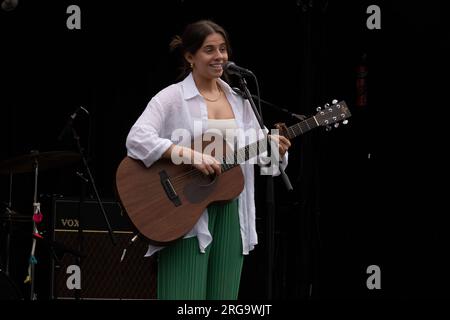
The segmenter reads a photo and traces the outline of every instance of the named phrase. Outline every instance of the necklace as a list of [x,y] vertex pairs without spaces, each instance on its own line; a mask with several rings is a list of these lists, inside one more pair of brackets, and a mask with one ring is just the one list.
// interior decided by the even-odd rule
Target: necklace
[[201,94],[204,99],[211,102],[215,102],[218,101],[222,94],[222,89],[221,91],[220,87],[218,87],[219,92],[219,96],[218,94],[217,98],[213,99],[207,98],[205,95]]

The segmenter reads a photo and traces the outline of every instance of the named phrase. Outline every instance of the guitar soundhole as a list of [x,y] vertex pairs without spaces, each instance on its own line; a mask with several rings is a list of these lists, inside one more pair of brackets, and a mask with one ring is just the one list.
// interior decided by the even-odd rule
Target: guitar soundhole
[[213,174],[215,175],[207,175],[209,176],[203,175],[203,176],[201,180],[199,179],[200,181],[199,186],[202,187],[209,187],[213,185],[217,180],[217,175]]
[[184,189],[184,193],[189,202],[193,203],[197,203],[202,202],[206,198],[214,191],[218,177],[215,175],[205,176],[207,175],[201,175],[186,185]]

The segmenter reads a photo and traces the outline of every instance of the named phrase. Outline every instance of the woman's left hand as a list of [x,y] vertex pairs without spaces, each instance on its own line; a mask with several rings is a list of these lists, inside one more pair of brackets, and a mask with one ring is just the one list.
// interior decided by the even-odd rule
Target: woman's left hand
[[290,141],[285,137],[284,136],[276,135],[270,135],[270,137],[276,141],[278,141],[280,158],[281,157],[283,157],[291,145]]

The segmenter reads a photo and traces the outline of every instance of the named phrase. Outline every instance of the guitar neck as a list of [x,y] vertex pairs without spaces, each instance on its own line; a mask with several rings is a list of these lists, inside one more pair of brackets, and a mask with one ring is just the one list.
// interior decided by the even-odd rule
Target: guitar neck
[[319,126],[319,124],[315,118],[314,116],[298,123],[287,128],[287,138],[292,139],[309,131]]
[[[244,147],[237,150],[232,154],[227,154],[222,160],[222,171],[226,171],[257,156],[267,151],[267,137],[257,141]],[[309,131],[319,126],[319,124],[313,116],[307,119],[298,123],[287,128],[287,133],[286,131],[287,138],[292,139]]]

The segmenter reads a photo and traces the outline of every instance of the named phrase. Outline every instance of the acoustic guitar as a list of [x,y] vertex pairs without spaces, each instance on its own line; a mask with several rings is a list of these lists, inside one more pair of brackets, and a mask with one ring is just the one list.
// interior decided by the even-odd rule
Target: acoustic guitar
[[[204,211],[211,203],[231,201],[241,193],[244,187],[244,179],[240,164],[268,150],[265,138],[229,153],[231,149],[225,142],[223,151],[224,157],[220,159],[222,172],[219,176],[214,175],[206,176],[189,164],[176,165],[169,159],[160,159],[148,168],[140,161],[127,156],[121,161],[116,172],[116,189],[120,204],[139,233],[145,237],[153,244],[162,246],[167,245],[181,238],[192,229]],[[317,114],[289,127],[283,126],[281,133],[290,140],[317,127],[336,125],[340,122],[346,123],[351,114],[345,102],[334,100],[332,104],[326,104],[323,109],[318,110]],[[204,149],[211,142],[206,140],[203,144]]]

